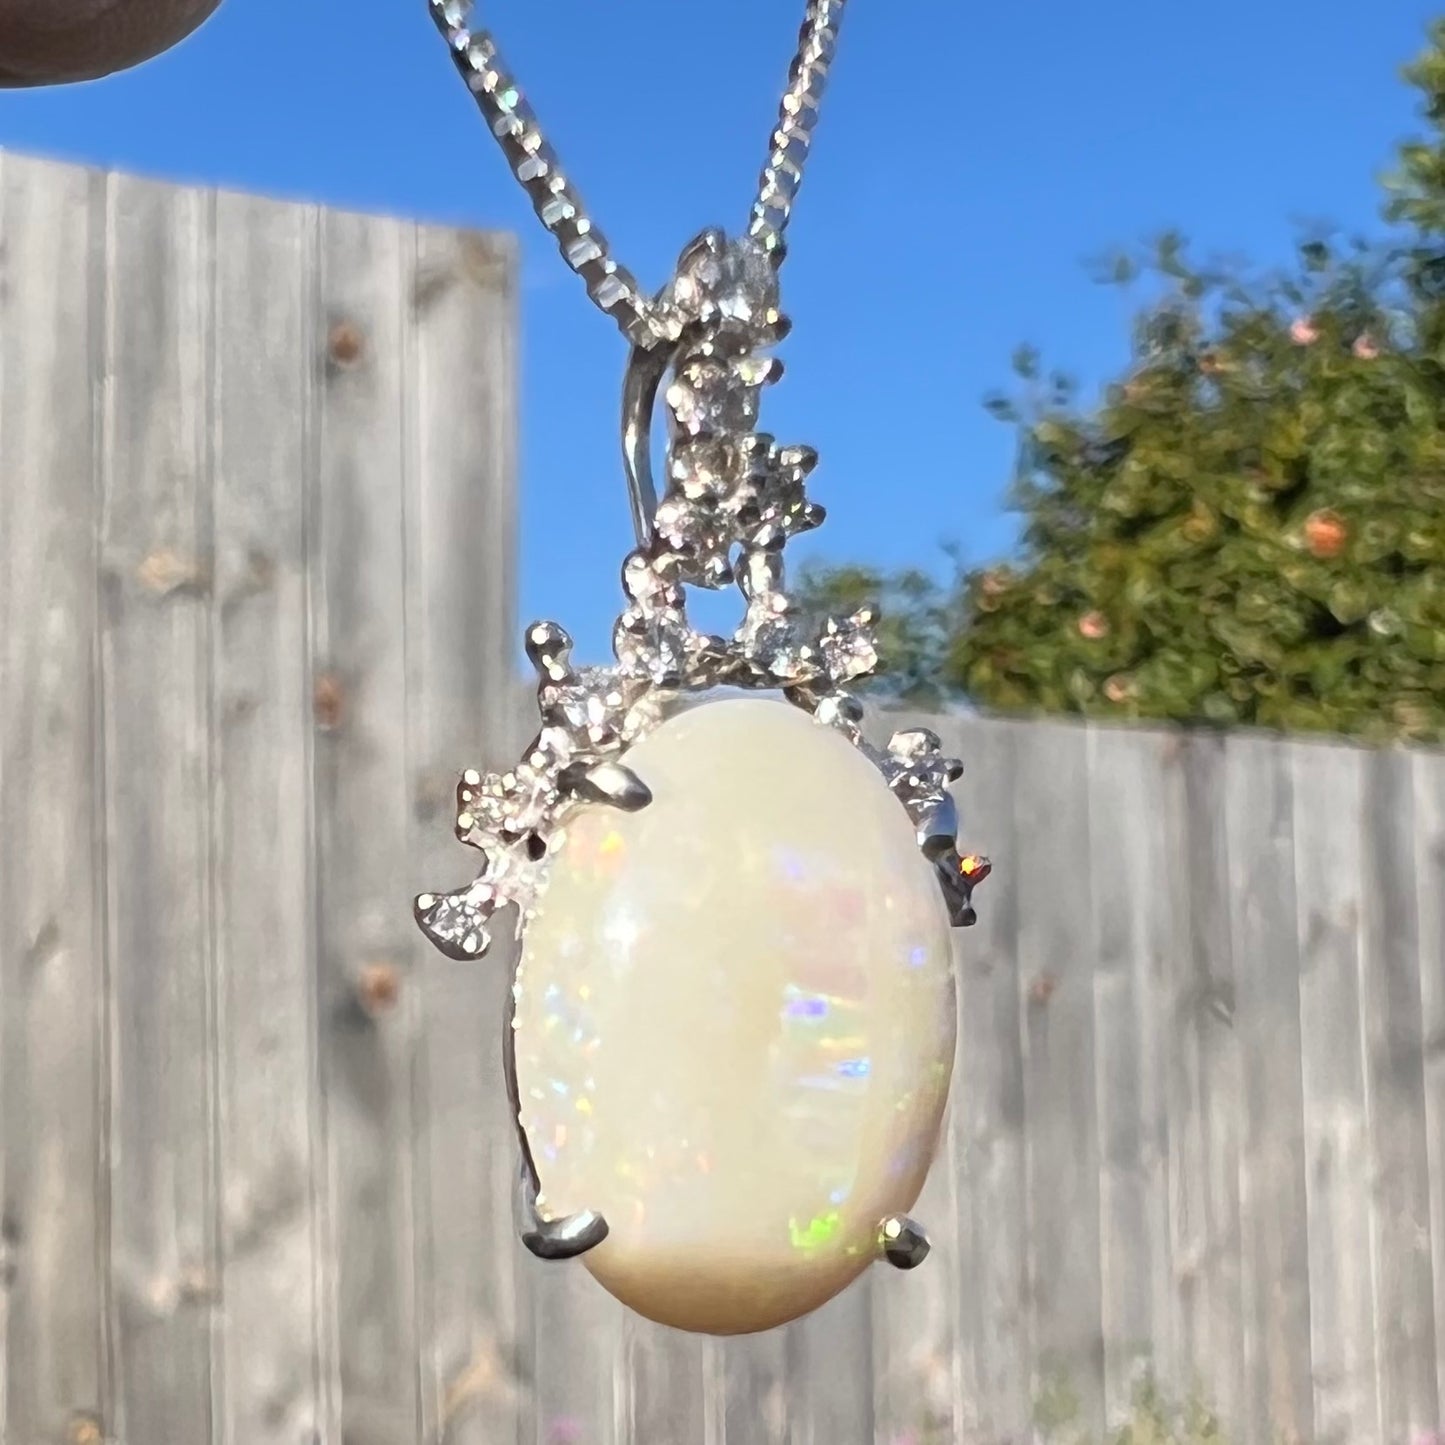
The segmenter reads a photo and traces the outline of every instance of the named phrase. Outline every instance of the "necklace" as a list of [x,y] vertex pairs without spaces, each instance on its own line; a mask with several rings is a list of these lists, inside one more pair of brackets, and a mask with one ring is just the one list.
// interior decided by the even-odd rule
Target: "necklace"
[[[621,567],[625,602],[614,631],[615,666],[575,667],[570,637],[553,622],[532,625],[524,640],[538,677],[539,733],[509,772],[462,774],[455,831],[483,860],[469,887],[416,899],[419,926],[449,958],[472,961],[488,951],[495,914],[512,907],[521,943],[503,1053],[519,1148],[518,1193],[522,1242],[540,1259],[582,1258],[597,1281],[632,1310],[676,1328],[715,1334],[755,1333],[803,1316],[840,1292],[876,1258],[908,1270],[929,1252],[925,1232],[909,1218],[932,1160],[948,1095],[957,1033],[949,927],[973,923],[972,888],[988,874],[987,859],[959,855],[951,785],[963,771],[927,729],[901,730],[880,750],[862,736],[863,708],[847,688],[877,667],[870,611],[808,628],[784,591],[783,545],[824,520],[805,488],[817,455],[756,430],[762,392],[782,374],[770,352],[789,330],[778,304],[784,244],[845,2],[811,0],[746,234],[706,230],[682,251],[673,279],[651,299],[613,258],[485,30],[470,26],[465,0],[428,0],[456,65],[563,258],[631,344],[623,389],[622,454],[637,544]],[[688,619],[686,590],[738,585],[745,608],[730,639],[699,633]],[[660,497],[650,461],[651,423],[661,394],[670,437]]]

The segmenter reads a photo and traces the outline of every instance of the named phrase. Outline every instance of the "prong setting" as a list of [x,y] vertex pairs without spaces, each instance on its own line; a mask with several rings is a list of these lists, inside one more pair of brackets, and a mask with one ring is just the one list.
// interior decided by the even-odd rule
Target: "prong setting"
[[[788,540],[821,524],[824,510],[806,494],[818,454],[754,429],[763,391],[783,374],[767,351],[787,330],[778,304],[776,255],[758,242],[708,230],[689,245],[657,307],[679,323],[666,353],[635,346],[624,396],[624,455],[639,541],[622,566],[623,607],[613,630],[614,666],[577,667],[572,638],[554,621],[529,626],[524,648],[537,677],[539,730],[520,761],[504,773],[468,769],[457,786],[457,838],[483,855],[483,868],[468,888],[418,896],[414,909],[421,928],[446,956],[462,962],[482,957],[492,945],[495,914],[511,907],[521,933],[544,890],[555,848],[574,809],[601,806],[635,813],[653,802],[647,782],[625,761],[630,748],[660,723],[679,696],[727,686],[774,691],[847,740],[872,762],[911,820],[924,865],[932,868],[953,926],[974,923],[973,889],[989,872],[987,860],[958,851],[959,814],[950,789],[964,769],[929,728],[901,728],[880,751],[864,740],[864,706],[850,688],[877,667],[876,612],[866,607],[814,627],[800,615],[787,590],[784,550]],[[607,1221],[589,1209],[549,1221],[516,1098],[514,1041],[509,1023],[506,1071],[522,1159],[520,1227],[525,1246],[540,1259],[563,1259],[586,1253],[607,1237]],[[688,617],[687,588],[715,589],[732,584],[741,592],[743,619],[729,640],[697,632]],[[881,1222],[878,1249],[897,1268],[913,1268],[929,1251],[922,1229],[901,1215]],[[660,394],[668,412],[670,443],[661,496],[652,497],[651,410]]]
[[518,1177],[518,1209],[520,1217],[520,1236],[523,1244],[534,1257],[550,1262],[577,1258],[595,1248],[607,1238],[609,1230],[605,1218],[597,1211],[587,1210],[552,1219],[544,1218],[538,1209],[536,1187],[529,1168],[524,1162]]
[[878,1234],[879,1251],[883,1259],[897,1270],[910,1271],[922,1263],[931,1251],[931,1245],[923,1228],[907,1216],[891,1215],[881,1221]]

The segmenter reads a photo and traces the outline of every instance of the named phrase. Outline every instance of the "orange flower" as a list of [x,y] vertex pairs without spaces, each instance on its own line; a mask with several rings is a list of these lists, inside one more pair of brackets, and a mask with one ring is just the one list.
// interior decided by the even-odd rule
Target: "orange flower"
[[1091,610],[1080,617],[1077,624],[1077,628],[1081,636],[1088,640],[1100,640],[1109,634],[1109,623],[1102,613],[1096,610]]
[[1296,318],[1289,328],[1289,335],[1291,340],[1298,345],[1309,345],[1318,340],[1319,333],[1311,318],[1307,317]]
[[1356,338],[1352,347],[1353,354],[1359,359],[1370,360],[1376,359],[1380,354],[1380,345],[1367,333]]
[[1120,675],[1110,676],[1104,684],[1103,691],[1106,698],[1114,704],[1122,703],[1132,696],[1132,686],[1128,679]]

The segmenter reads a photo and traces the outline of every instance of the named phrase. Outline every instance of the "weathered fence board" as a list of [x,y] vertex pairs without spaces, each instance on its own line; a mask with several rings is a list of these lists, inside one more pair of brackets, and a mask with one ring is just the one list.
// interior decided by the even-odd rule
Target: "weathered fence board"
[[1046,1417],[1099,1438],[1104,1430],[1104,1359],[1100,1238],[1100,1171],[1092,937],[1096,920],[1092,868],[1107,865],[1107,854],[1096,860],[1091,849],[1086,730],[1057,724],[1042,724],[1020,733],[1015,742],[1015,860],[1018,909],[1018,966],[1023,987],[1023,1052],[1031,1329]]
[[1363,753],[1356,750],[1315,748],[1294,753],[1291,779],[1299,956],[1303,1099],[1315,1438],[1325,1441],[1367,1439],[1378,1429],[1377,1357],[1370,1222],[1369,1116],[1361,1026],[1359,933],[1364,891],[1363,830],[1339,828],[1337,820],[1363,818]]
[[108,1207],[100,1185],[108,1142],[104,1012],[104,853],[99,718],[96,486],[98,407],[93,383],[100,332],[100,178],[0,154],[0,660],[0,1061],[0,1439],[58,1439],[70,1418],[109,1416],[110,1275],[102,1254],[108,1234]]
[[1235,904],[1230,885],[1225,808],[1225,748],[1222,736],[1202,732],[1177,739],[1167,783],[1169,870],[1174,940],[1169,981],[1173,1066],[1169,1076],[1171,1244],[1176,1282],[1181,1374],[1174,1384],[1197,1389],[1229,1422],[1242,1420],[1245,1410],[1243,1333],[1241,1329],[1240,1134],[1243,1109],[1242,1045],[1236,1028],[1236,962],[1230,924]]
[[211,742],[206,664],[210,643],[208,620],[210,429],[213,201],[207,194],[113,176],[106,195],[100,526],[101,640],[107,852],[107,996],[111,1079],[110,1164],[105,1183],[111,1210],[110,1263],[119,1316],[114,1432],[128,1440],[205,1440],[213,1429],[218,1364],[211,1337],[216,1284],[215,1193],[215,962],[210,838]]
[[311,911],[312,706],[308,664],[306,494],[315,341],[309,278],[316,245],[315,213],[305,208],[222,195],[216,200],[212,538],[210,569],[212,786],[218,1015],[217,1139],[221,1254],[219,1287],[225,1310],[219,1438],[227,1445],[282,1445],[327,1429],[327,1404],[319,1374],[324,1270],[312,1184],[323,1141],[310,1100],[315,1092],[314,927]]
[[420,1431],[412,1142],[417,999],[401,982],[414,945],[407,913],[389,902],[409,873],[411,787],[407,772],[407,670],[405,616],[405,338],[412,231],[401,224],[327,213],[321,218],[321,241],[316,463],[310,479],[313,683],[320,728],[315,756],[321,1072],[344,1437],[377,1444],[408,1439]]
[[1427,1157],[1431,1207],[1429,1230],[1432,1246],[1437,1392],[1445,1414],[1445,758],[1418,754],[1413,759],[1412,788],[1415,829],[1413,867],[1417,884],[1418,944],[1421,973],[1422,1025]]
[[1372,1126],[1371,1180],[1379,1370],[1380,1431],[1385,1440],[1413,1439],[1441,1424],[1435,1362],[1438,1356],[1434,1313],[1422,1017],[1421,962],[1414,849],[1413,767],[1408,753],[1384,750],[1370,756],[1365,763],[1364,870],[1361,1007]]
[[960,1271],[950,1284],[960,1300],[955,1425],[962,1437],[1007,1441],[1030,1419],[1035,1398],[1033,1321],[1029,1308],[1029,1230],[1022,1031],[1026,996],[1019,965],[1020,843],[1013,807],[1012,780],[1017,774],[1016,731],[974,719],[950,720],[942,734],[967,767],[960,794],[963,846],[985,852],[996,862],[996,873],[986,883],[990,896],[974,929],[954,942],[960,982],[960,1048],[951,1109],[953,1152],[959,1171],[960,1226],[966,1218],[968,1234],[960,1240]]
[[1226,802],[1235,958],[1241,961],[1235,980],[1235,1024],[1241,1035],[1244,1064],[1240,1181],[1245,1379],[1249,1439],[1264,1445],[1308,1439],[1312,1435],[1313,1407],[1308,1354],[1297,1345],[1309,1332],[1307,1204],[1305,1190],[1299,979],[1294,871],[1291,776],[1288,753],[1264,738],[1235,736],[1226,747]]
[[[515,634],[511,478],[515,467],[510,349],[515,326],[514,249],[508,240],[421,232],[404,279],[414,320],[407,333],[406,624],[409,777],[413,821],[408,847],[407,892],[433,888],[465,870],[450,828],[459,765],[497,766],[514,759],[525,740],[510,692],[490,684],[511,671]],[[516,1439],[526,1400],[517,1378],[521,1266],[510,1230],[511,1151],[500,1052],[506,972],[460,968],[412,937],[408,978],[418,1026],[415,1116],[423,1439],[466,1445]]]
[[[812,1319],[759,1338],[710,1342],[629,1317],[577,1266],[544,1267],[516,1244],[510,1204],[516,1162],[500,1067],[510,948],[480,966],[452,965],[424,947],[409,919],[408,895],[467,875],[448,826],[457,769],[511,760],[534,722],[514,680],[515,253],[507,241],[57,168],[5,155],[0,162],[0,1442],[10,1445],[827,1445],[939,1445],[1100,1436],[1127,1420],[1141,1381],[1218,1410],[1228,1439],[1400,1445],[1443,1424],[1445,1317],[1445,758],[1273,739],[941,716],[932,722],[969,767],[959,791],[966,841],[995,857],[976,929],[957,935],[960,1054],[938,1164],[917,1207],[936,1248],[917,1274],[876,1271]],[[924,719],[877,715],[876,733]]]
[[[1151,1368],[1172,1379],[1177,1371],[1172,1329],[1167,1117],[1163,1051],[1169,1031],[1161,994],[1163,964],[1169,944],[1168,881],[1164,802],[1167,737],[1101,729],[1090,734],[1087,762],[1094,911],[1094,972],[1097,1098],[1099,1111],[1101,1262],[1106,1417],[1113,1429],[1128,1419],[1139,1384]],[[1122,834],[1116,823],[1121,816],[1132,821]]]

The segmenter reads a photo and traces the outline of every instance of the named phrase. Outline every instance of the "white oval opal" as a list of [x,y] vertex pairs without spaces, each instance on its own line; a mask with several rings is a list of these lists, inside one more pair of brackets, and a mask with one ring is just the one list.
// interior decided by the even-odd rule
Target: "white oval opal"
[[536,914],[527,927],[516,987],[516,1063],[522,1122],[538,1169],[545,1217],[594,1208],[609,1220],[610,1236],[584,1259],[602,1285],[635,1312],[680,1329],[727,1335],[765,1330],[810,1312],[843,1289],[876,1257],[879,1221],[916,1203],[934,1150],[955,1054],[956,1006],[946,906],[905,811],[869,760],[835,732],[781,701],[750,699],[709,702],[672,717],[628,752],[627,761],[654,793],[652,805],[635,814],[589,805],[569,820]]

